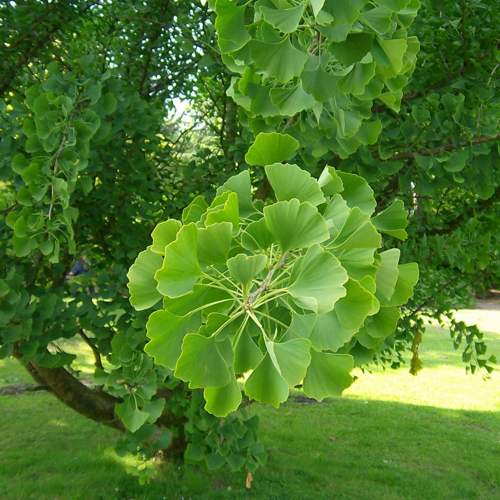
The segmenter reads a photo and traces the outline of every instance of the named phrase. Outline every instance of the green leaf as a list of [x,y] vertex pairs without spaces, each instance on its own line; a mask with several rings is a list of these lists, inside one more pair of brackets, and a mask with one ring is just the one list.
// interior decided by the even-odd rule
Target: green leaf
[[419,275],[419,269],[416,263],[400,264],[398,278],[395,289],[390,301],[384,304],[388,306],[399,306],[405,304],[413,294],[414,287],[418,281]]
[[343,182],[336,169],[327,165],[323,170],[319,178],[318,182],[325,195],[330,196],[340,193],[344,190]]
[[205,388],[203,393],[206,403],[204,408],[208,412],[218,417],[224,417],[238,408],[242,399],[241,391],[236,379],[233,375],[230,382],[226,385],[222,387],[209,387]]
[[152,237],[152,244],[150,248],[153,252],[163,256],[164,255],[165,247],[170,243],[175,240],[178,232],[182,225],[178,220],[172,219],[167,219],[169,220],[160,223],[155,227],[151,235]]
[[244,248],[251,251],[259,250],[265,250],[271,246],[274,242],[273,236],[268,229],[264,217],[258,220],[249,224],[245,229],[242,235],[242,244]]
[[279,407],[280,404],[287,400],[289,393],[289,386],[286,380],[280,374],[277,370],[272,361],[269,354],[266,354],[255,370],[252,373],[245,383],[244,390],[248,397],[257,401],[273,405],[275,407]]
[[217,342],[215,338],[207,337],[194,333],[189,333],[184,338],[182,345],[182,351],[176,365],[174,374],[176,377],[189,383],[190,389],[212,387],[223,387],[230,383],[231,379],[231,374],[224,358],[221,352],[224,342]]
[[156,273],[154,277],[157,282],[157,290],[163,295],[170,297],[178,297],[191,292],[201,273],[197,252],[197,246],[198,232],[195,224],[191,223],[182,227],[177,234],[177,238],[165,248],[165,255],[162,266]]
[[198,222],[207,209],[208,205],[202,195],[198,195],[183,209],[182,216],[182,220],[183,224],[187,224],[191,222]]
[[351,210],[341,195],[337,194],[332,197],[325,209],[323,215],[328,224],[331,236],[334,240],[338,236],[350,214]]
[[117,404],[115,407],[115,412],[128,430],[133,433],[145,424],[149,417],[149,414],[138,409],[132,396],[127,396],[122,403]]
[[259,9],[263,16],[265,21],[283,33],[291,33],[296,31],[302,18],[305,7],[305,2],[294,7],[286,8],[272,8],[265,6],[260,6]]
[[278,242],[283,251],[300,248],[305,248],[317,243],[321,243],[329,238],[328,227],[324,219],[318,212],[314,206],[307,202],[300,203],[296,198],[289,201],[283,201],[264,207],[264,217],[267,227],[271,233]]
[[265,269],[267,262],[267,257],[263,254],[248,256],[245,254],[239,254],[227,260],[227,265],[230,275],[236,282],[242,284],[244,288],[250,284],[255,277]]
[[404,203],[400,200],[396,200],[389,206],[372,219],[372,222],[377,229],[381,232],[402,240],[406,240],[407,236],[406,228],[408,225],[407,213],[404,207]]
[[253,203],[251,190],[252,190],[250,175],[249,170],[245,170],[231,177],[221,186],[217,192],[219,194],[227,191],[234,192],[238,195],[239,208],[240,214],[245,217],[256,211]]
[[308,57],[306,53],[299,50],[292,45],[288,37],[281,42],[277,43],[268,43],[257,41],[252,41],[250,52],[255,65],[266,78],[272,78],[281,83],[286,83],[295,77],[299,77],[303,70]]
[[336,257],[322,248],[318,245],[314,245],[309,248],[304,256],[297,261],[292,270],[291,280],[292,285],[288,287],[288,292],[299,306],[317,313],[324,313],[333,309],[335,302],[346,295],[346,290],[343,285],[348,279],[347,273]]
[[381,35],[387,33],[391,28],[393,24],[393,12],[389,9],[383,6],[379,6],[364,12],[361,17],[362,22],[371,28],[377,33]]
[[445,163],[443,163],[443,167],[446,171],[454,173],[459,172],[463,170],[466,164],[469,159],[469,152],[466,148],[462,150],[453,152]]
[[358,341],[363,345],[368,348],[376,347],[376,344],[369,343],[366,345],[363,339],[366,334],[372,338],[377,339],[377,343],[389,337],[396,329],[400,316],[400,311],[398,307],[386,307],[382,306],[376,315],[367,318],[363,327],[357,336]]
[[302,85],[304,90],[318,101],[323,102],[327,101],[336,95],[338,91],[337,86],[340,77],[329,72],[320,67],[317,69],[304,71],[301,76]]
[[[286,381],[292,387],[301,383],[305,376],[306,372],[311,360],[310,350],[311,344],[309,340],[302,338],[297,338],[282,342],[270,342],[278,366],[275,366]],[[273,356],[270,355],[272,360]]]
[[288,160],[294,156],[300,145],[298,141],[290,135],[273,132],[269,133],[260,132],[257,136],[255,140],[248,150],[245,156],[246,163],[250,165],[258,165],[263,166]]
[[181,348],[184,337],[187,333],[194,332],[200,327],[200,319],[199,315],[185,316],[177,316],[166,310],[162,310],[153,312],[148,319],[146,326],[147,337],[151,339],[144,348],[145,352],[154,358],[156,364],[169,368],[173,370],[181,353]]
[[388,302],[391,298],[394,292],[398,278],[399,273],[399,269],[398,265],[400,256],[400,249],[390,249],[379,254],[380,260],[378,264],[376,276],[376,296],[384,303]]
[[[342,192],[342,196],[345,200],[350,208],[356,207],[370,215],[374,212],[376,205],[375,195],[373,191],[364,178],[358,175],[339,171],[337,172],[342,181],[344,189]],[[330,169],[334,169],[331,166]]]
[[221,222],[212,224],[205,228],[198,228],[197,251],[199,262],[201,266],[207,266],[225,263],[231,246],[232,238],[232,231],[233,227],[230,222]]
[[295,312],[292,312],[292,319],[288,328],[281,340],[284,341],[293,339],[298,338],[310,338],[317,321],[317,315],[312,313],[306,314],[299,314]]
[[372,47],[374,38],[373,35],[366,33],[350,33],[347,37],[345,41],[331,45],[331,51],[337,59],[338,61],[347,66],[360,61]]
[[213,201],[206,213],[205,224],[206,226],[221,222],[231,222],[235,231],[238,229],[240,220],[239,213],[239,208],[238,195],[234,192],[223,192],[222,194],[217,196]]
[[263,357],[263,354],[252,338],[247,327],[241,334],[234,349],[234,369],[236,373],[244,373],[255,368],[261,361]]
[[381,66],[385,76],[392,76],[401,73],[403,66],[403,58],[407,48],[407,39],[387,39],[377,38],[377,43],[374,44],[372,52],[377,63],[377,64]]
[[127,275],[128,281],[128,287],[130,295],[130,302],[136,310],[142,310],[150,308],[158,302],[161,297],[156,288],[156,282],[154,278],[155,272],[162,266],[162,258],[148,249],[139,253],[134,263],[130,268]]
[[308,202],[315,206],[325,202],[325,198],[317,180],[312,177],[309,173],[296,165],[290,164],[274,163],[276,164],[268,165],[265,168],[266,175],[278,201],[289,200],[295,198],[302,202]]
[[313,96],[304,91],[300,83],[294,87],[283,89],[279,88],[275,88],[270,91],[270,97],[272,102],[278,110],[280,115],[291,117],[305,110],[313,108],[316,102]]
[[312,7],[313,11],[315,17],[317,17],[323,7],[325,0],[310,0],[310,3]]
[[358,282],[354,280],[350,280],[345,284],[346,292],[346,296],[340,299],[335,305],[333,310],[325,314],[319,315],[316,323],[311,335],[311,342],[316,349],[336,351],[349,341],[362,326],[368,316],[376,313],[379,308],[379,304],[375,296],[371,293]]
[[315,351],[311,350],[311,362],[304,380],[304,393],[308,396],[320,401],[327,397],[340,396],[344,390],[350,386],[353,380],[350,373],[354,366],[354,362],[352,356],[344,354],[335,354]]
[[245,26],[245,6],[237,6],[233,0],[217,0],[215,6],[215,10],[217,14],[215,25],[218,35],[218,43],[222,53],[228,53],[236,51],[246,45],[251,38]]
[[365,213],[355,206],[350,212],[340,232],[331,245],[331,247],[336,255],[340,255],[350,250],[371,249],[379,248],[381,245],[381,237],[370,220],[370,217]]

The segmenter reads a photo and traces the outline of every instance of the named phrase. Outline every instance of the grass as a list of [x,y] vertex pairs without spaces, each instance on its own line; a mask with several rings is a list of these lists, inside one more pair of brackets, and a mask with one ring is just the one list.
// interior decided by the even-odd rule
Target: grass
[[[497,463],[500,452],[500,396],[498,372],[487,382],[479,376],[466,376],[458,354],[452,352],[447,332],[430,327],[421,349],[426,369],[415,378],[404,369],[363,374],[343,398],[319,404],[288,403],[278,410],[257,405],[252,407],[261,417],[261,435],[269,453],[269,466],[257,472],[251,491],[244,489],[244,475],[225,472],[209,473],[198,467],[178,469],[171,465],[162,466],[158,479],[144,487],[139,486],[136,479],[126,473],[129,462],[116,456],[112,450],[116,435],[114,431],[97,425],[69,410],[48,394],[38,392],[13,396],[0,396],[0,498],[5,499],[165,499],[190,498],[324,499],[499,499],[500,468]],[[464,320],[477,320],[486,331],[490,349],[498,355],[500,351],[500,311],[460,311]],[[0,361],[0,385],[30,381],[15,361]],[[81,368],[85,374],[91,359],[84,358]]]

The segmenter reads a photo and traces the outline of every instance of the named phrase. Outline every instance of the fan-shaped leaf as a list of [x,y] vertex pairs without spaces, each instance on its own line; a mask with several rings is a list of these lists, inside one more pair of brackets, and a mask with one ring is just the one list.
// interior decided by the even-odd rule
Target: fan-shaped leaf
[[153,312],[148,319],[146,326],[147,335],[150,340],[144,348],[145,352],[154,358],[156,364],[169,368],[173,370],[180,355],[182,343],[184,337],[186,333],[195,332],[199,329],[201,323],[199,314],[191,316],[177,316],[166,310],[162,310]]
[[299,142],[290,135],[273,132],[269,133],[262,132],[257,135],[255,140],[248,150],[245,156],[246,163],[250,165],[258,165],[263,166],[275,163],[289,160],[294,156],[299,147]]
[[324,218],[320,215],[315,207],[307,202],[300,203],[296,198],[291,200],[279,202],[264,208],[264,217],[266,225],[270,232],[278,242],[283,251],[299,248],[305,248],[317,243],[321,243],[329,238],[328,227]]
[[130,301],[133,307],[137,310],[143,310],[151,307],[157,303],[161,297],[156,288],[156,283],[154,277],[156,271],[162,266],[162,257],[147,249],[138,255],[133,265],[131,266],[127,275],[128,279],[128,287],[130,295]]
[[277,407],[288,398],[289,390],[289,386],[286,380],[279,373],[271,360],[269,354],[266,354],[255,370],[252,373],[245,383],[244,390],[248,397],[257,401],[270,404]]
[[215,338],[207,337],[193,333],[189,333],[184,338],[182,345],[182,351],[176,365],[174,373],[176,377],[189,383],[189,388],[223,387],[231,382],[231,373],[221,352],[222,347],[221,342],[217,342]]
[[342,392],[352,384],[352,378],[350,373],[354,366],[353,358],[349,355],[320,352],[313,350],[311,352],[311,362],[304,380],[304,390],[305,394],[320,401],[327,397],[340,396]]
[[169,244],[165,249],[165,255],[162,267],[156,272],[155,277],[158,284],[156,289],[162,294],[169,297],[178,297],[190,292],[201,274],[197,253],[197,244],[198,234],[196,226],[193,222],[182,227],[177,234],[176,240]]
[[307,201],[313,205],[319,205],[325,202],[325,199],[317,180],[312,177],[309,173],[296,165],[290,164],[275,163],[271,165],[267,165],[265,169],[268,180],[273,189],[278,201],[289,200],[295,198],[303,202]]
[[151,249],[153,252],[163,256],[164,255],[165,247],[170,243],[175,240],[177,234],[182,224],[177,220],[173,219],[169,219],[169,220],[159,223],[154,229],[151,235],[152,237],[152,242]]
[[291,284],[288,288],[288,292],[295,300],[298,305],[306,309],[319,313],[324,313],[333,309],[336,301],[346,295],[346,290],[343,285],[348,279],[347,273],[336,257],[322,248],[318,245],[311,246],[304,256],[296,262],[292,271]]

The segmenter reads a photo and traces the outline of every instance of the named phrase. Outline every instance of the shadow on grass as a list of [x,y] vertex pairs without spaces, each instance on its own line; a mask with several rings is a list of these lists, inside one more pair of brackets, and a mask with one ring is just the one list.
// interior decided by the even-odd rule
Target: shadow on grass
[[139,486],[136,479],[127,474],[123,460],[115,456],[111,449],[117,436],[116,432],[96,424],[72,412],[49,395],[38,393],[0,398],[0,481],[3,499],[51,498],[68,499],[253,498],[307,499],[312,498],[387,499],[498,498],[499,470],[498,466],[500,417],[498,413],[488,412],[457,411],[389,402],[341,399],[319,404],[288,403],[278,410],[256,405],[250,409],[261,416],[261,437],[269,452],[268,466],[255,473],[254,488],[248,493],[244,488],[245,473],[234,474],[227,472],[207,473],[203,468],[191,466],[180,469],[168,464],[160,468],[157,480],[144,487]]

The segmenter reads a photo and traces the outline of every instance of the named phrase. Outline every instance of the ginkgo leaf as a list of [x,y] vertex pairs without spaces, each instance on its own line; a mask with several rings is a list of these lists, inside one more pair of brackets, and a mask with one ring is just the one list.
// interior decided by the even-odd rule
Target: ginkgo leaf
[[230,383],[231,379],[231,374],[228,366],[220,350],[224,347],[212,337],[206,337],[196,333],[189,333],[184,338],[182,345],[182,351],[176,365],[174,373],[176,377],[189,383],[189,388],[223,387]]
[[297,199],[293,199],[289,201],[281,201],[272,205],[264,207],[264,217],[266,225],[270,232],[278,242],[283,251],[299,248],[305,248],[317,243],[321,243],[329,238],[328,226],[326,222],[313,205],[307,202],[302,203]]
[[287,8],[275,8],[267,7],[263,5],[259,7],[259,9],[263,16],[265,21],[283,33],[290,33],[295,32],[300,22],[305,8],[305,2],[296,6]]
[[143,310],[151,307],[157,303],[161,297],[160,293],[156,290],[156,282],[154,277],[156,272],[162,265],[162,257],[148,249],[138,254],[134,263],[130,268],[127,275],[128,281],[128,287],[130,295],[130,302],[136,310]]
[[182,224],[177,220],[173,219],[169,219],[169,220],[159,223],[154,229],[151,235],[152,237],[152,242],[151,249],[153,252],[163,256],[164,255],[165,247],[170,243],[175,240],[177,234]]
[[191,222],[198,222],[202,217],[208,207],[208,205],[203,196],[198,195],[185,207],[182,213],[182,220],[183,224],[187,224]]
[[298,338],[282,342],[272,342],[275,358],[277,361],[280,373],[291,387],[300,384],[304,378],[311,359],[310,352],[311,345],[308,339]]
[[399,273],[399,269],[398,265],[400,256],[400,249],[390,249],[379,254],[379,261],[377,265],[376,280],[376,294],[384,303],[390,300],[394,292]]
[[309,367],[303,384],[304,392],[306,395],[320,401],[327,397],[340,396],[344,390],[350,386],[353,380],[350,374],[354,366],[354,362],[352,356],[344,354],[335,354],[315,351],[311,350],[311,363]]
[[116,415],[118,416],[128,430],[133,433],[145,424],[149,417],[149,414],[140,410],[132,396],[127,396],[124,401],[116,405],[115,410]]
[[245,383],[244,390],[248,397],[257,401],[270,404],[277,408],[282,403],[287,400],[289,393],[289,385],[281,374],[277,370],[267,353],[262,360],[252,373]]
[[198,228],[197,245],[197,252],[199,263],[203,266],[207,266],[224,263],[226,260],[231,247],[233,226],[230,222],[218,222],[203,228]]
[[206,212],[206,216],[204,221],[206,226],[222,222],[231,222],[235,231],[238,229],[240,220],[239,217],[239,202],[237,193],[233,192],[229,192],[225,191],[216,197]]
[[241,284],[245,287],[260,273],[265,269],[267,262],[267,257],[261,254],[249,256],[245,254],[239,254],[227,260],[227,265],[230,275],[236,282]]
[[399,266],[398,280],[397,280],[394,292],[390,300],[384,303],[384,305],[391,306],[399,306],[405,304],[413,294],[414,288],[419,278],[419,271],[418,264],[414,263],[409,263],[400,265]]
[[368,215],[355,206],[350,212],[341,230],[330,246],[335,254],[338,255],[350,250],[369,249],[379,248],[381,245],[381,237],[370,220]]
[[249,333],[247,328],[241,334],[234,348],[234,369],[236,373],[244,373],[249,370],[253,369],[259,364],[263,357],[263,354]]
[[190,316],[177,316],[166,310],[162,310],[153,312],[148,319],[146,326],[146,334],[150,340],[144,348],[145,352],[154,358],[156,364],[169,368],[173,370],[181,352],[182,342],[186,333],[198,331],[201,322],[199,314]]
[[273,78],[282,83],[287,83],[293,78],[299,76],[302,72],[308,57],[306,53],[294,47],[288,37],[278,43],[269,43],[258,41],[252,41],[250,51],[253,60],[256,66],[266,78]]
[[292,283],[287,289],[288,293],[294,298],[297,304],[306,309],[311,310],[317,313],[324,313],[330,311],[334,306],[337,300],[346,295],[346,290],[343,285],[348,279],[347,273],[336,257],[318,245],[314,245],[309,248],[304,256],[296,262],[292,271],[291,281]]
[[408,226],[407,212],[404,208],[404,203],[400,200],[395,200],[394,202],[372,219],[374,226],[381,232],[397,238],[404,241],[407,237],[406,227]]
[[248,31],[245,26],[245,6],[238,6],[231,0],[218,0],[215,4],[215,8],[217,15],[215,25],[218,35],[218,43],[220,48],[223,53],[228,53],[236,51],[242,48],[251,38]]
[[206,403],[204,408],[208,412],[218,417],[224,417],[238,408],[242,399],[241,390],[234,375],[233,375],[227,385],[220,387],[209,387],[205,388],[203,393]]
[[368,316],[376,313],[379,308],[379,303],[376,297],[355,280],[350,280],[345,284],[346,292],[346,296],[337,301],[332,311],[318,316],[310,338],[315,348],[323,350],[327,350],[336,351],[352,338],[356,332],[360,329]]
[[197,249],[198,232],[195,223],[191,223],[182,227],[177,234],[176,240],[170,243],[165,249],[165,254],[162,267],[156,272],[154,277],[157,282],[157,290],[163,295],[170,297],[178,297],[190,292],[201,274],[201,270],[198,259]]
[[307,201],[315,206],[319,205],[325,202],[325,198],[317,180],[313,178],[310,174],[296,165],[290,164],[275,163],[275,164],[265,166],[266,175],[278,201],[289,200],[295,198],[303,202]]
[[239,211],[242,216],[247,216],[254,212],[255,208],[252,199],[251,187],[252,189],[250,174],[248,170],[244,170],[238,174],[231,177],[218,189],[217,194],[220,194],[227,191],[231,191],[236,193],[238,197],[239,207]]
[[258,165],[263,166],[291,159],[299,148],[299,142],[293,137],[288,134],[283,134],[275,132],[268,133],[260,132],[251,146],[245,156],[245,162],[250,165]]
[[343,187],[342,196],[345,200],[350,208],[356,207],[369,215],[371,215],[374,211],[376,206],[376,202],[373,190],[368,184],[364,178],[355,174],[338,171],[337,172],[342,181]]
[[274,238],[267,226],[265,219],[262,218],[249,224],[244,230],[242,236],[242,244],[244,248],[251,251],[260,250],[265,250],[271,246],[274,242]]

